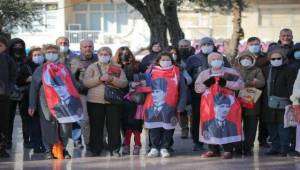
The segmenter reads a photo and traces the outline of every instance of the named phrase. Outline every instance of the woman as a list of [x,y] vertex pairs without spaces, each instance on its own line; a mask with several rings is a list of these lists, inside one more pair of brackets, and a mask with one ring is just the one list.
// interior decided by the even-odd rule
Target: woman
[[[108,47],[101,47],[97,53],[98,57],[98,61],[90,65],[87,69],[85,73],[83,81],[84,85],[88,88],[87,103],[88,113],[90,120],[90,143],[89,143],[92,154],[92,156],[100,156],[103,148],[103,137],[104,121],[106,121],[106,126],[108,134],[108,148],[112,155],[116,154],[116,156],[119,156],[120,145],[121,141],[120,130],[120,115],[122,111],[120,105],[110,103],[104,99],[105,90],[105,86],[111,86],[117,88],[125,88],[128,84],[126,76],[122,68],[112,62],[112,50]],[[114,68],[115,72],[111,72],[112,68]]]
[[[233,69],[226,67],[224,67],[224,62],[223,57],[220,53],[216,52],[213,52],[208,55],[208,64],[209,64],[211,68],[205,70],[200,73],[195,83],[195,92],[199,94],[202,94],[213,85],[216,83],[215,76],[220,77],[218,81],[219,86],[220,86],[231,91],[235,91],[240,90],[244,87],[244,82],[243,82],[241,77],[237,71]],[[214,144],[210,144],[209,146],[209,150],[201,156],[205,158],[220,156],[220,150],[219,146]],[[227,143],[222,145],[224,150],[223,156],[222,154],[223,159],[231,159],[232,157],[233,147],[233,143]],[[216,97],[214,103],[219,103],[227,106],[229,102],[223,103],[222,102],[221,97]],[[215,115],[218,116],[218,115],[215,110]],[[218,108],[216,105],[215,109],[218,110]],[[201,113],[204,111],[202,110],[199,112]],[[220,121],[224,121],[223,119]],[[237,142],[239,141],[234,141]]]
[[157,58],[155,62],[156,66],[152,66],[148,69],[147,73],[151,75],[151,81],[152,93],[147,94],[146,100],[144,104],[145,114],[145,127],[149,129],[149,134],[151,142],[151,149],[149,153],[148,152],[148,157],[155,157],[159,156],[159,149],[162,157],[169,157],[171,156],[168,150],[172,141],[173,135],[174,130],[178,121],[177,113],[183,112],[186,102],[186,86],[184,80],[184,78],[180,72],[180,68],[176,66],[169,52],[163,52],[158,54]]
[[144,73],[150,65],[154,63],[158,54],[160,53],[162,49],[161,48],[161,44],[160,46],[159,42],[154,42],[150,45],[149,50],[150,54],[146,55],[142,60],[140,66],[140,72]]
[[[29,58],[26,64],[21,67],[20,72],[17,78],[16,84],[20,87],[24,87],[24,95],[22,101],[21,99],[20,108],[22,110],[28,110],[29,104],[29,90],[30,84],[32,80],[32,75],[36,68],[44,63],[44,57],[42,51],[42,49],[38,47],[34,47],[30,49],[29,54]],[[34,151],[34,153],[40,153],[44,152],[44,149],[41,137],[41,129],[39,120],[39,116],[36,112],[31,118],[28,114],[28,112],[26,112],[26,114],[21,116],[23,117],[22,121],[22,126],[24,131],[26,129],[29,133],[30,139],[30,143],[32,144]]]
[[[254,88],[259,89],[264,87],[265,83],[265,79],[262,72],[260,68],[255,65],[256,61],[256,58],[254,54],[247,51],[246,51],[239,54],[238,61],[239,66],[237,69],[240,73],[245,83],[245,87],[248,88]],[[255,104],[254,108],[252,109],[247,108],[243,107],[242,115],[243,121],[244,140],[243,145],[243,154],[247,156],[253,155],[252,154],[252,147],[253,149],[256,134],[258,119],[258,115],[261,101],[259,99]]]
[[289,150],[290,138],[290,128],[284,128],[284,122],[283,124],[285,109],[286,105],[290,104],[289,97],[291,96],[296,75],[291,68],[287,67],[286,61],[286,57],[282,49],[278,48],[273,48],[268,54],[268,58],[270,62],[270,65],[265,67],[263,70],[264,75],[267,81],[266,85],[263,92],[263,103],[264,109],[262,113],[262,117],[263,121],[267,123],[268,131],[270,136],[271,146],[270,150],[265,155],[277,155],[279,154],[284,157],[286,156]]
[[52,150],[54,145],[63,145],[63,156],[66,160],[72,158],[66,149],[68,143],[68,139],[71,137],[72,127],[72,123],[79,121],[82,115],[82,108],[78,92],[75,88],[74,84],[75,81],[71,79],[71,73],[64,64],[61,63],[59,59],[59,47],[55,45],[50,44],[44,46],[43,50],[45,54],[46,63],[37,67],[32,76],[29,98],[29,107],[28,112],[30,116],[34,116],[37,110],[39,114],[42,133],[42,138],[46,151],[46,159],[53,159]]
[[[124,133],[124,138],[123,145],[122,154],[127,155],[125,154],[130,154],[130,147],[131,135],[134,134],[134,140],[135,144],[134,146],[133,155],[139,155],[141,146],[141,133],[143,128],[142,126],[143,124],[143,120],[141,120],[135,119],[135,115],[137,110],[137,104],[132,101],[126,100],[126,102],[124,106],[124,112],[122,118],[122,122]],[[135,58],[132,53],[128,47],[120,47],[117,51],[115,56],[114,58],[116,62],[117,63],[122,66],[123,69],[125,73],[130,86],[125,89],[126,93],[127,93],[132,89],[139,84],[139,80],[135,80],[134,76],[135,77],[138,76],[139,70],[139,62],[136,61]]]

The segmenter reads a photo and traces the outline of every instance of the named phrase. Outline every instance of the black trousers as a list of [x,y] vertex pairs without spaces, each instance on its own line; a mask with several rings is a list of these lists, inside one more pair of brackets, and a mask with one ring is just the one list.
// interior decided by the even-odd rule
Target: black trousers
[[0,122],[0,150],[5,148],[5,146],[7,142],[8,133],[9,127],[9,100],[8,96],[0,95],[0,117],[1,115]]
[[263,119],[259,118],[259,128],[258,126],[259,130],[258,135],[258,140],[260,144],[268,142],[267,141],[267,139],[269,136],[268,130],[267,123],[261,120]]
[[152,128],[154,129],[149,129],[149,134],[152,146],[151,147],[151,148],[162,149],[169,149],[173,138],[174,130],[172,129],[156,128]]
[[108,138],[108,149],[111,151],[120,149],[121,144],[120,123],[121,125],[120,118],[121,108],[123,108],[118,105],[112,104],[103,104],[87,102],[88,116],[89,114],[90,124],[90,142],[89,144],[91,151],[97,153],[97,152],[101,152],[103,148],[103,137],[104,123],[106,123],[107,132]]
[[28,114],[28,107],[29,103],[28,96],[26,95],[24,95],[23,99],[20,101],[10,100],[9,109],[10,118],[9,119],[9,125],[8,138],[8,142],[11,143],[12,143],[12,136],[13,132],[14,122],[17,106],[19,106],[19,109],[22,122],[22,128],[24,144],[30,142],[30,117]]
[[244,136],[245,138],[243,144],[243,150],[246,151],[251,151],[252,147],[253,147],[256,135],[258,119],[257,115],[243,115],[243,126]]
[[200,97],[193,97],[192,104],[192,126],[191,128],[192,136],[194,144],[199,144],[203,145],[203,143],[201,142],[199,142],[199,131],[200,115]]

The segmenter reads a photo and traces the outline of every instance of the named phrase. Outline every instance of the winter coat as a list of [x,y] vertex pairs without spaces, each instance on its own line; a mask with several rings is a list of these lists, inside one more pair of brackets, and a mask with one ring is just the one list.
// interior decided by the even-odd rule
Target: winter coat
[[[265,79],[261,69],[255,66],[254,66],[250,68],[246,68],[241,66],[238,68],[237,69],[241,75],[242,78],[245,83],[245,87],[253,87],[258,89],[262,89],[265,85]],[[261,105],[260,98],[256,103],[254,109],[249,109],[243,108],[243,114],[246,115],[254,115],[259,114],[260,108],[260,103]],[[253,83],[254,80],[254,85]]]
[[[100,79],[100,73],[97,64],[99,64],[101,68],[102,74],[107,74],[108,69],[110,65],[119,66],[111,63],[107,64],[105,64],[98,62],[92,63],[94,64],[89,65],[85,73],[83,81],[84,86],[88,88],[87,100],[88,102],[104,104],[109,104],[109,102],[104,99],[105,85]],[[113,81],[110,84],[118,88],[124,88],[128,85],[128,81],[124,72],[120,66],[121,72],[119,77],[113,77]]]
[[269,72],[271,67],[272,71],[272,75],[270,79],[271,84],[270,85],[270,95],[289,98],[292,94],[293,86],[296,76],[294,72],[285,64],[281,65],[283,66],[275,67],[267,66],[263,68],[263,73],[266,80],[266,84],[263,90],[263,94],[262,109],[261,117],[263,121],[271,123],[283,123],[284,111],[284,109],[273,109],[269,108],[268,103],[269,98],[268,91],[269,87],[268,86]]
[[[201,52],[197,54],[189,57],[186,62],[186,69],[191,77],[192,77],[193,81],[191,85],[190,84],[190,89],[196,89],[195,88],[195,82],[199,74],[203,71],[209,68],[210,67],[208,63],[208,55]],[[227,59],[224,56],[224,67],[226,67],[230,68],[231,66]],[[198,98],[201,97],[197,94],[196,94],[194,90],[192,90],[192,98]]]
[[300,103],[300,69],[299,69],[296,80],[295,81],[293,87],[293,91],[291,97],[290,95],[290,99],[293,103],[293,105],[299,105]]
[[150,54],[147,55],[143,58],[139,67],[140,72],[144,73],[150,65],[155,63],[156,57],[158,54],[158,53],[151,51]]
[[4,53],[0,54],[0,91],[0,95],[4,95],[8,96],[10,93],[12,89],[15,82],[16,76],[16,67],[15,63],[11,57]]

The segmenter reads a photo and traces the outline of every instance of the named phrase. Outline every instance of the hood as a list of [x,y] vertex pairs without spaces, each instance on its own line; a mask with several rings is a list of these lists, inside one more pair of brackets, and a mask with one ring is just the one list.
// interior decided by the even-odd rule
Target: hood
[[10,40],[9,39],[8,46],[9,54],[12,56],[14,56],[13,52],[13,48],[12,48],[14,44],[19,43],[21,43],[22,44],[24,48],[23,49],[24,53],[24,57],[26,55],[25,48],[26,48],[24,40],[23,40],[19,38],[14,38]]

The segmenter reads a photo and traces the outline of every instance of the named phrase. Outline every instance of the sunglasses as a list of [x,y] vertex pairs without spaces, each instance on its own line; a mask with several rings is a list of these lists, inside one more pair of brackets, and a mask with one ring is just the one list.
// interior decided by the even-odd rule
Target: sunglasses
[[282,60],[282,58],[271,58],[271,60]]

